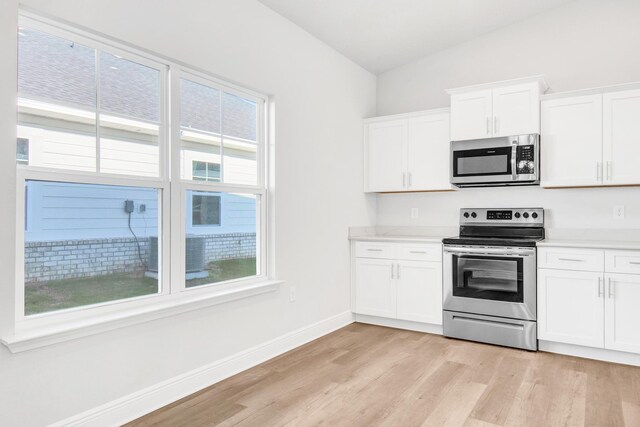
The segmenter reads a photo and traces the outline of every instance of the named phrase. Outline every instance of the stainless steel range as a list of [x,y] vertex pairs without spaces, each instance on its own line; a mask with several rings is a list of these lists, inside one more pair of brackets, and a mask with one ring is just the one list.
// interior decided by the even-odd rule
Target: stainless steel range
[[540,208],[520,208],[516,209],[460,209],[460,237],[444,239],[443,275],[444,279],[443,300],[443,323],[445,336],[533,350],[537,350],[536,311],[536,242],[544,238],[544,210]]

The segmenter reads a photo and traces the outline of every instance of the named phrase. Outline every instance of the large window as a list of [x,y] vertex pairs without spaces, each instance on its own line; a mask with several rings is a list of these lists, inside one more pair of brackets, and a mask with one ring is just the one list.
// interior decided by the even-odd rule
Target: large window
[[[265,277],[265,233],[266,157],[264,151],[265,97],[230,85],[167,60],[53,23],[23,16],[19,30],[18,103],[16,160],[23,203],[18,203],[18,217],[25,222],[18,240],[22,247],[22,272],[18,285],[20,320],[34,322],[47,314],[69,315],[83,308],[88,314],[113,306],[107,303],[147,304],[153,298],[176,298],[188,292],[201,292]],[[168,123],[180,123],[179,128],[169,128]]]

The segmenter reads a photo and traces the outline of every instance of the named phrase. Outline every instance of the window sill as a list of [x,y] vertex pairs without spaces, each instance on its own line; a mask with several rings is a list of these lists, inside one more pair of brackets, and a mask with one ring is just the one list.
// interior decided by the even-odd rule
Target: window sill
[[190,295],[186,297],[164,301],[154,305],[94,319],[90,322],[81,323],[52,329],[39,329],[35,331],[19,332],[10,337],[1,337],[0,341],[13,353],[17,353],[68,341],[112,330],[150,321],[216,305],[265,293],[275,291],[282,282],[277,280],[267,280],[203,295]]

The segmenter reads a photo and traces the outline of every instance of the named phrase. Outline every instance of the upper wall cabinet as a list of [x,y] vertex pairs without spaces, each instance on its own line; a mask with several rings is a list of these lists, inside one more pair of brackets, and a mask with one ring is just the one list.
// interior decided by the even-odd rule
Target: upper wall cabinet
[[541,183],[542,187],[567,186],[593,186],[602,184],[602,95],[598,94],[545,100],[541,104]]
[[627,185],[640,184],[640,169],[637,164],[640,157],[640,89],[603,94],[603,141],[604,179],[606,185]]
[[364,123],[365,147],[365,192],[432,191],[452,190],[449,180],[449,109],[441,109],[403,115],[367,119]]
[[640,168],[635,164],[640,155],[640,89],[620,90],[611,93],[602,88],[601,93],[573,94],[567,96],[553,95],[542,100],[541,161],[542,173],[541,186],[548,187],[611,186],[618,185],[640,185]]
[[540,133],[540,112],[539,103],[540,95],[548,88],[542,76],[533,77],[455,89],[451,89],[447,91],[451,96],[451,140],[466,140],[535,133]]

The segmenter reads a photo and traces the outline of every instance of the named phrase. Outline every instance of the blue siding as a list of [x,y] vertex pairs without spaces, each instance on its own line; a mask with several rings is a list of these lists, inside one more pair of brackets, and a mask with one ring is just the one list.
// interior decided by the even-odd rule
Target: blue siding
[[[137,236],[141,238],[158,235],[158,208],[159,190],[145,188],[30,181],[27,185],[26,218],[27,222],[25,236],[27,241],[38,241],[130,237],[131,233],[128,227],[128,215],[124,210],[125,200],[134,200],[134,211],[131,215],[131,225]],[[238,232],[255,232],[255,199],[240,195],[222,194],[222,217],[220,226],[202,226],[192,227],[191,222],[191,200],[187,199],[187,234],[198,234],[205,235]],[[146,204],[146,211],[141,214],[140,209],[141,204]]]

